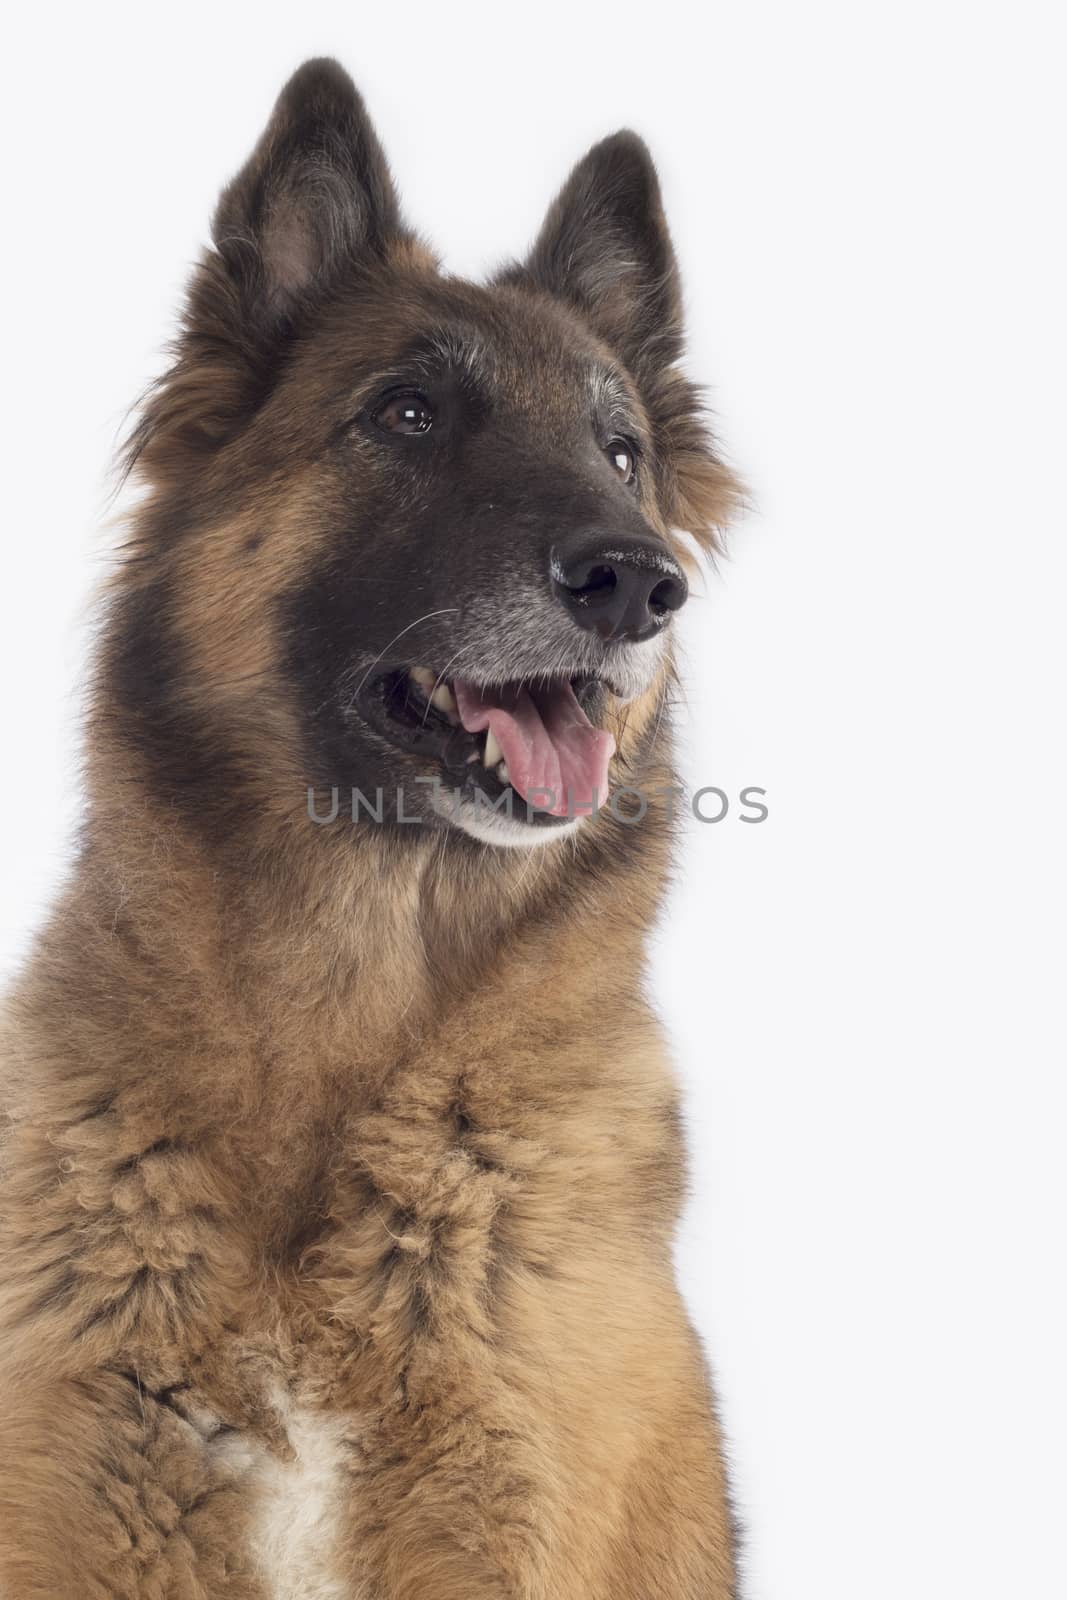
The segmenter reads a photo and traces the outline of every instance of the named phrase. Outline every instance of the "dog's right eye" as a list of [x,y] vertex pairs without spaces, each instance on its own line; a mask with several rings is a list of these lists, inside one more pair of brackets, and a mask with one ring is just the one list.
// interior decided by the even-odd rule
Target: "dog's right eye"
[[386,432],[411,435],[425,433],[432,427],[434,418],[432,406],[425,396],[417,392],[395,393],[383,401],[373,415],[374,424]]

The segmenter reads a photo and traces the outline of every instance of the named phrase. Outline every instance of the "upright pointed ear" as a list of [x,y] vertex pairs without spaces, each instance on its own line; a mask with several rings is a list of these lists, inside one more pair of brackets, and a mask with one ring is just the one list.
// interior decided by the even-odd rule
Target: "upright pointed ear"
[[184,470],[190,451],[211,451],[236,433],[269,391],[288,340],[346,270],[381,258],[392,244],[407,237],[384,155],[356,88],[337,62],[325,59],[306,62],[283,88],[268,124],[247,164],[222,193],[212,224],[213,247],[206,252],[191,280],[172,366],[148,396],[124,455],[127,469],[139,464],[158,479]]
[[283,88],[266,129],[246,165],[222,193],[213,221],[213,238],[224,265],[241,294],[244,312],[266,331],[291,321],[303,304],[330,281],[347,261],[378,254],[403,231],[397,198],[381,147],[355,85],[335,60],[319,59],[306,62]]
[[650,366],[670,364],[682,351],[682,319],[678,269],[663,210],[659,184],[650,152],[634,132],[621,131],[595,145],[575,168],[550,209],[525,266],[512,272],[513,280],[532,280],[537,286],[572,303],[638,378]]
[[636,380],[653,429],[660,505],[668,524],[691,535],[705,550],[712,551],[742,500],[741,486],[721,458],[706,421],[701,394],[676,365],[683,351],[684,329],[678,267],[663,210],[659,183],[648,148],[636,134],[625,130],[597,144],[578,164],[551,207],[526,264],[505,270],[502,281],[533,287],[567,301],[615,352]]

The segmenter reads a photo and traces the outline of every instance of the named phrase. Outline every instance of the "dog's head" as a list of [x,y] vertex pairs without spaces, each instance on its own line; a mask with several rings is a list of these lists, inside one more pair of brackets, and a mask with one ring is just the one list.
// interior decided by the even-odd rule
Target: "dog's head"
[[356,90],[334,62],[308,62],[287,85],[252,159],[221,196],[211,249],[194,277],[174,365],[146,406],[133,449],[151,487],[116,629],[111,687],[171,787],[222,792],[267,768],[309,785],[356,788],[391,819],[412,815],[498,843],[537,843],[575,828],[609,788],[613,755],[625,760],[653,736],[667,675],[671,621],[688,597],[679,530],[709,545],[730,511],[734,486],[704,431],[697,394],[681,374],[680,285],[652,162],[638,137],[622,132],[593,148],[556,199],[529,258],[480,287],[445,275],[403,222],[385,160]]

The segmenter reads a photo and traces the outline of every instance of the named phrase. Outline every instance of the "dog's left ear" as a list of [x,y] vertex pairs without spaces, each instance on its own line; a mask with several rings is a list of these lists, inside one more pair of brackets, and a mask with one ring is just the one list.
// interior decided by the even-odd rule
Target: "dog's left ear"
[[597,144],[578,164],[551,207],[526,263],[506,270],[500,280],[550,293],[571,305],[618,356],[636,380],[653,429],[660,506],[671,527],[690,533],[705,550],[713,550],[741,500],[741,486],[719,455],[707,426],[699,392],[676,365],[683,351],[684,333],[679,271],[664,213],[656,170],[646,145],[636,134],[624,130]]
[[681,355],[683,330],[678,269],[663,209],[659,183],[651,155],[640,136],[623,130],[595,145],[575,168],[550,209],[526,263],[507,275],[514,281],[526,281],[573,304],[639,380],[651,367],[668,365]]

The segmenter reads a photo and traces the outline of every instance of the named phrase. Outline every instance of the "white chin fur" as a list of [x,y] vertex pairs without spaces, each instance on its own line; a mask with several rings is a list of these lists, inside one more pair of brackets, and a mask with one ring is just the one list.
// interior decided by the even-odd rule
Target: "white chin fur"
[[446,820],[480,842],[503,848],[520,849],[532,849],[541,848],[573,835],[586,818],[577,817],[552,825],[537,826],[524,823],[496,812],[475,802],[462,801],[457,805],[450,801],[446,804],[439,803],[434,806]]

